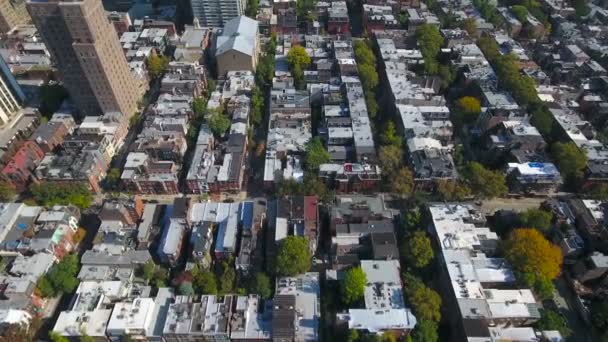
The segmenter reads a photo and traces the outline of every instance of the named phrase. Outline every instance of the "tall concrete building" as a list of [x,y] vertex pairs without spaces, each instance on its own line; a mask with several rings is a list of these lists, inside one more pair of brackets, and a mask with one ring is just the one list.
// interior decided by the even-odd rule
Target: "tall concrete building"
[[110,112],[120,112],[128,116],[132,115],[137,109],[137,102],[145,92],[145,88],[137,83],[130,70],[118,39],[102,5],[100,0],[29,0],[27,6],[33,21],[50,51],[57,65],[62,80],[81,115],[99,115]]
[[243,15],[246,8],[247,0],[190,0],[191,2],[193,17],[199,20],[201,26],[212,27],[223,27],[226,22],[236,17]]
[[14,115],[21,109],[21,105],[25,99],[25,95],[14,77],[4,59],[0,55],[0,125],[3,125],[9,122]]
[[30,17],[27,11],[26,6],[26,0],[0,0],[0,34],[5,34],[13,28],[18,25],[25,24],[29,23]]

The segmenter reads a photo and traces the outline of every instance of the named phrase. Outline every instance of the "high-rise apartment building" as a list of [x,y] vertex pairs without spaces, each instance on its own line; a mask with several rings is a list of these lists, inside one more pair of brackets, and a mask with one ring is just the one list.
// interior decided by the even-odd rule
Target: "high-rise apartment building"
[[21,109],[21,105],[25,99],[25,95],[14,77],[4,59],[0,55],[0,124],[3,125],[10,121],[13,116]]
[[25,24],[29,23],[30,17],[27,11],[26,6],[26,0],[0,0],[0,34],[5,34],[13,28],[18,25]]
[[129,68],[118,39],[100,0],[29,0],[27,6],[33,21],[41,35],[55,61],[64,84],[81,115],[99,115],[110,112],[120,112],[129,117],[137,110],[137,102],[145,91],[144,87],[136,82]]
[[243,15],[246,7],[247,0],[191,0],[192,11],[193,17],[199,20],[201,26],[214,27],[223,27],[226,22],[236,17]]

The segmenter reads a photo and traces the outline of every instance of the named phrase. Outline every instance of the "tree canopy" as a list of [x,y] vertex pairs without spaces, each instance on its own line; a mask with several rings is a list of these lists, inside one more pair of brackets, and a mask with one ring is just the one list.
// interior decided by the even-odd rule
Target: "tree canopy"
[[311,261],[311,257],[308,244],[308,240],[306,238],[297,236],[289,236],[280,243],[276,259],[275,269],[276,275],[285,276],[293,276],[304,273],[310,269]]
[[147,60],[147,64],[148,72],[151,78],[154,79],[162,75],[165,71],[170,61],[169,57],[162,55],[158,55],[154,54],[149,56]]
[[350,305],[355,303],[363,297],[367,279],[365,274],[361,267],[353,267],[346,272],[342,281],[342,299],[344,304]]
[[361,81],[362,87],[364,91],[365,99],[369,116],[373,119],[377,113],[379,108],[375,96],[375,89],[379,82],[379,78],[376,66],[376,58],[367,40],[357,40],[354,44],[354,52]]
[[572,0],[572,6],[574,7],[576,16],[580,17],[584,17],[588,15],[591,11],[591,9],[588,4],[588,0]]
[[207,294],[218,295],[218,288],[217,281],[215,275],[211,271],[207,270],[200,270],[198,266],[195,266],[190,272],[192,275],[193,281],[193,285],[196,292],[202,294]]
[[404,257],[408,264],[416,268],[422,268],[428,265],[434,257],[434,253],[431,245],[431,241],[425,232],[420,230],[416,231],[405,239],[402,250],[403,250]]
[[0,201],[5,202],[13,201],[12,200],[16,194],[16,189],[13,183],[7,180],[0,180]]
[[416,31],[416,37],[424,60],[425,70],[428,74],[436,74],[438,71],[438,65],[437,56],[444,41],[437,26],[429,24],[422,24]]
[[505,176],[500,172],[487,169],[479,163],[475,162],[470,162],[465,170],[464,175],[468,183],[469,187],[473,190],[477,197],[484,198],[491,198],[505,195],[508,191],[508,189]]
[[356,40],[354,43],[354,53],[358,63],[372,66],[376,64],[376,58],[372,50],[369,46],[366,41],[362,40]]
[[549,309],[544,309],[546,310],[541,310],[541,318],[535,323],[534,327],[539,330],[543,331],[550,330],[557,330],[561,333],[563,337],[569,336],[572,332],[568,325],[567,321],[557,312]]
[[477,25],[475,19],[471,18],[466,18],[468,19],[463,20],[461,24],[461,28],[467,32],[470,36],[476,36],[477,34]]
[[249,292],[260,295],[261,298],[266,299],[270,298],[272,294],[272,284],[270,278],[265,273],[261,272],[256,272],[253,277],[249,281]]
[[603,331],[608,331],[608,299],[599,300],[601,299],[596,299],[591,303],[590,308],[590,313],[591,321],[595,327]]
[[584,170],[587,165],[587,156],[572,142],[564,143],[558,142],[551,145],[551,154],[561,173],[570,181],[577,179],[583,176]]
[[391,192],[403,198],[407,197],[411,195],[414,189],[414,177],[412,172],[408,167],[403,167],[395,173],[390,175],[389,177]]
[[295,45],[290,48],[287,56],[287,60],[291,68],[292,67],[298,65],[303,69],[307,68],[311,63],[311,59],[303,46],[299,45]]
[[477,98],[470,96],[465,96],[458,99],[455,103],[455,110],[454,114],[456,123],[460,126],[467,124],[472,124],[476,122],[478,118],[481,111],[481,106],[480,102]]
[[384,145],[391,145],[396,146],[400,148],[402,144],[403,140],[402,138],[397,132],[394,122],[392,120],[387,123],[384,131],[381,135],[381,140]]
[[187,281],[183,281],[179,286],[178,291],[180,295],[191,296],[195,294],[192,282]]
[[420,279],[410,274],[406,273],[403,277],[403,280],[405,288],[405,292],[407,299],[410,304],[415,315],[418,320],[425,320],[437,323],[441,320],[441,298],[437,292],[426,286],[424,284]]
[[530,228],[521,228],[513,231],[503,245],[505,256],[514,269],[519,280],[529,287],[545,287],[549,284],[545,283],[554,279],[560,274],[563,257],[560,248],[547,240],[538,230]]
[[528,11],[526,7],[521,5],[514,5],[511,7],[511,11],[518,21],[519,21],[523,24],[527,23],[527,19]]
[[234,284],[236,276],[235,268],[232,266],[231,261],[227,261],[222,262],[221,266],[218,270],[217,276],[220,284],[219,289],[220,294],[228,294],[234,292]]
[[78,257],[76,254],[68,254],[58,263],[53,266],[50,271],[39,280],[37,288],[42,297],[51,297],[61,293],[72,293],[78,285],[79,281],[76,277],[80,268]]
[[402,165],[402,150],[399,146],[391,145],[380,147],[378,157],[381,168],[383,173],[388,174],[396,171],[400,169]]
[[465,112],[478,113],[481,111],[481,107],[480,102],[477,98],[470,96],[466,96],[459,98],[456,102],[456,108],[461,111]]
[[44,182],[46,183],[35,184],[31,184],[29,188],[34,200],[40,205],[51,207],[58,204],[61,205],[67,205],[71,204],[76,206],[81,209],[86,209],[91,205],[93,198],[91,191],[83,184],[78,183],[68,184],[64,184],[52,182]]
[[528,227],[535,228],[543,232],[547,232],[551,226],[553,215],[549,212],[543,209],[531,208],[526,211],[522,212],[519,216],[523,227]]
[[422,320],[418,319],[417,323],[413,331],[412,336],[412,342],[435,342],[439,341],[438,328],[437,324],[433,321],[427,320],[422,319]]
[[222,136],[231,126],[231,122],[229,118],[224,114],[220,111],[210,111],[208,118],[208,124],[210,129],[214,135],[218,136]]
[[456,181],[446,180],[440,179],[435,182],[436,187],[435,188],[436,192],[440,195],[441,199],[445,201],[462,201],[468,198],[472,195],[471,189],[465,184],[461,182]]
[[306,149],[305,164],[307,170],[312,171],[317,171],[321,164],[329,162],[331,157],[329,153],[325,148],[320,138],[318,137],[313,137],[307,145]]

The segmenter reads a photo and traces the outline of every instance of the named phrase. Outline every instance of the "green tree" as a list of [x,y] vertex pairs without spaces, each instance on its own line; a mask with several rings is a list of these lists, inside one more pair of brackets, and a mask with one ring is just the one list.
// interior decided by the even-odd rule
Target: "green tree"
[[325,183],[318,178],[315,174],[311,174],[307,173],[304,177],[304,181],[302,185],[303,193],[308,196],[318,196],[321,201],[327,203],[331,203],[334,197],[334,193],[329,189]]
[[590,309],[590,313],[591,321],[594,326],[602,331],[608,331],[608,299],[599,300],[601,299],[596,299],[591,302]]
[[16,189],[13,183],[7,180],[0,180],[0,201],[5,202],[10,202],[15,197],[16,193]]
[[414,179],[412,171],[408,167],[403,167],[390,177],[390,183],[391,191],[397,195],[403,198],[410,196],[412,194],[414,187]]
[[49,338],[54,342],[69,342],[68,338],[62,336],[56,332],[52,331],[49,334]]
[[345,272],[341,287],[342,293],[342,300],[346,305],[350,305],[355,303],[363,297],[367,280],[366,276],[364,272],[361,267],[354,267]]
[[255,87],[252,92],[251,104],[252,108],[252,120],[253,124],[257,126],[261,124],[263,119],[264,103],[264,98],[261,88]]
[[147,65],[148,71],[150,78],[155,79],[162,75],[165,71],[170,61],[167,56],[159,55],[154,55],[149,56],[147,60]]
[[468,198],[472,195],[471,189],[465,184],[460,182],[440,179],[435,182],[435,188],[436,192],[440,195],[441,199],[445,201],[462,201]]
[[315,137],[309,141],[306,148],[305,165],[307,170],[312,171],[317,171],[321,165],[330,161],[331,157],[329,153],[325,148],[320,138],[319,137]]
[[61,205],[66,205],[73,204],[81,209],[85,209],[89,207],[93,199],[91,191],[84,185],[79,183],[71,184],[63,184],[51,182],[47,182],[43,183],[30,185],[29,189],[35,201],[40,205],[51,207],[58,204]]
[[249,282],[249,292],[260,295],[261,299],[267,299],[271,297],[272,293],[272,286],[270,278],[266,274],[262,272],[256,272],[255,274]]
[[552,280],[544,276],[537,276],[534,280],[533,288],[538,297],[544,300],[553,298],[553,295],[555,291],[555,287]]
[[376,58],[372,50],[367,42],[363,40],[356,40],[354,43],[354,51],[355,57],[358,63],[358,64],[362,64],[372,66],[376,66]]
[[566,177],[567,181],[574,181],[583,177],[585,169],[587,165],[587,157],[573,142],[565,143],[556,142],[551,147],[551,154],[561,173]]
[[289,236],[280,243],[276,259],[275,272],[280,276],[293,276],[304,273],[310,269],[311,261],[311,257],[308,244],[308,240],[306,238],[297,236]]
[[60,292],[68,294],[73,292],[77,287],[79,282],[76,276],[79,270],[79,262],[77,254],[68,254],[58,263],[53,266],[48,273],[44,276],[45,280],[41,279],[38,283],[38,290],[41,296],[52,296]]
[[434,253],[431,245],[431,241],[425,232],[419,230],[407,237],[402,246],[402,250],[404,257],[408,264],[416,268],[422,268],[428,265],[434,257]]
[[192,103],[192,108],[195,117],[204,117],[207,108],[207,104],[205,99],[201,97],[195,97]]
[[37,286],[37,290],[41,297],[46,298],[50,297],[54,297],[56,294],[56,292],[53,286],[47,277],[41,277],[38,281]]
[[358,67],[359,77],[363,88],[368,91],[372,91],[378,86],[379,82],[379,77],[375,65],[360,64]]
[[528,11],[526,7],[521,5],[514,5],[510,8],[512,13],[517,19],[519,21],[523,24],[527,23],[527,21]]
[[470,36],[477,36],[477,25],[475,19],[471,18],[466,18],[468,19],[463,20],[461,24],[461,28],[467,32]]
[[118,168],[111,168],[108,172],[106,176],[106,182],[112,187],[114,187],[118,185],[120,181],[121,177],[121,170]]
[[296,13],[299,20],[312,21],[316,19],[316,14],[315,7],[317,0],[298,0],[296,3]]
[[201,271],[199,265],[195,265],[190,271],[193,281],[193,285],[195,292],[203,294],[212,294],[216,295],[218,291],[217,286],[216,278],[214,274],[208,270]]
[[351,329],[349,333],[348,340],[348,342],[355,342],[359,340],[360,338],[359,332],[355,329]]
[[414,330],[412,334],[412,340],[415,342],[435,342],[439,341],[438,330],[437,324],[433,321],[429,320],[421,320],[419,319]]
[[247,16],[251,18],[256,18],[259,6],[259,0],[249,0],[247,4],[246,13]]
[[191,296],[195,294],[192,282],[184,281],[179,285],[178,292],[180,295]]
[[150,281],[154,276],[154,275],[156,268],[154,261],[150,260],[149,261],[145,263],[142,267],[142,274],[144,279],[148,281]]
[[236,277],[236,273],[234,268],[229,262],[223,262],[221,268],[222,270],[220,275],[219,273],[220,294],[228,294],[233,292],[234,288],[234,284]]
[[154,287],[158,288],[165,287],[167,286],[168,276],[169,278],[168,270],[162,267],[159,267],[155,270],[152,282],[154,286]]
[[365,93],[365,99],[368,112],[370,118],[375,118],[379,110],[379,106],[376,101],[374,93],[370,91],[369,91]]
[[378,155],[379,162],[383,173],[389,174],[398,170],[402,167],[402,151],[400,147],[393,145],[389,145],[380,147]]
[[591,11],[587,0],[572,0],[572,6],[574,7],[576,16],[579,17],[584,17],[588,15]]
[[535,323],[534,327],[540,331],[553,330],[557,330],[561,333],[563,337],[569,336],[572,332],[568,325],[566,320],[558,312],[548,309],[544,309],[546,310],[541,310],[541,318]]
[[277,196],[280,197],[292,196],[303,195],[304,191],[303,184],[292,178],[287,178],[289,179],[284,179],[280,180],[277,186]]
[[524,227],[530,227],[538,229],[543,232],[547,232],[551,226],[553,215],[549,212],[542,209],[533,208],[519,214],[519,217]]
[[505,176],[501,173],[487,169],[477,162],[470,162],[467,167],[464,173],[469,186],[479,198],[491,198],[505,195],[508,191]]
[[438,71],[438,64],[437,57],[443,43],[443,38],[440,33],[438,28],[434,25],[428,24],[424,24],[419,26],[416,32],[416,36],[425,64],[425,69],[428,74],[436,74]]
[[301,45],[291,46],[287,55],[287,60],[290,67],[292,68],[297,65],[304,69],[308,67],[311,63],[311,59],[304,47],[300,46]]
[[392,145],[400,148],[402,144],[403,140],[402,139],[397,133],[397,131],[395,125],[393,121],[388,121],[384,131],[381,135],[381,140],[384,145]]
[[418,320],[427,321],[438,323],[441,319],[441,298],[437,292],[423,285],[421,286],[416,286],[412,289],[408,289],[408,299],[412,306],[414,313]]
[[296,65],[292,68],[291,69],[291,73],[294,79],[294,85],[296,89],[301,90],[305,89],[306,85],[306,83],[304,77],[304,73],[303,69],[300,65]]
[[547,282],[553,280],[560,274],[563,257],[560,248],[547,240],[538,230],[530,228],[521,228],[513,231],[503,245],[504,254],[514,269],[519,280],[529,287],[546,288]]
[[208,124],[210,129],[215,136],[221,136],[231,127],[231,122],[229,118],[220,111],[212,111],[208,118]]
[[549,111],[546,106],[531,106],[531,122],[545,138],[548,142],[552,137],[553,117]]

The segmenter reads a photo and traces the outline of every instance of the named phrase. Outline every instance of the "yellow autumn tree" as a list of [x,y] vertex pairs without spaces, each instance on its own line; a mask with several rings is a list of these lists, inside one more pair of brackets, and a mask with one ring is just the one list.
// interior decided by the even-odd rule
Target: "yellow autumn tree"
[[506,259],[510,262],[520,280],[529,286],[539,287],[544,282],[553,280],[560,274],[563,258],[561,251],[558,246],[554,245],[543,236],[537,229],[529,228],[520,228],[513,231],[504,244],[504,250]]

